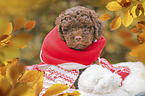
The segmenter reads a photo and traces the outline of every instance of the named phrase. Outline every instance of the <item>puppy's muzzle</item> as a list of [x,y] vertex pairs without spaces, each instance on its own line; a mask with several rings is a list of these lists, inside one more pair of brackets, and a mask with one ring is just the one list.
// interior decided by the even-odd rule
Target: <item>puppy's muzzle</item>
[[74,40],[76,41],[74,42],[78,42],[82,40],[82,36],[75,36]]

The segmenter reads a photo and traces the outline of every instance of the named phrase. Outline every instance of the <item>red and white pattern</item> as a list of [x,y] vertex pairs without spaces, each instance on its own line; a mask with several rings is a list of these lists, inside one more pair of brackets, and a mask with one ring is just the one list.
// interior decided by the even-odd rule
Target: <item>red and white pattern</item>
[[121,85],[122,87],[122,83],[126,77],[127,76],[130,74],[130,70],[129,67],[125,66],[123,66],[113,67],[107,60],[103,58],[99,58],[99,64],[103,67],[108,69],[109,70],[113,73],[115,73],[121,76],[122,80]]
[[[41,66],[44,66],[41,64],[42,65],[36,64],[38,65],[26,66],[25,69],[28,70],[33,70],[43,71],[44,73],[43,78],[44,76],[43,87],[41,93],[38,95],[41,96],[47,91],[48,87],[52,86],[52,85],[60,83],[58,84],[64,84],[70,87],[73,85],[79,74],[79,70],[68,70],[63,68],[59,66],[55,66],[51,65],[50,67],[46,68],[46,70],[42,69],[44,70],[41,69]],[[66,91],[62,93],[65,93],[67,92],[71,93],[75,90],[71,89],[67,89],[69,90],[64,90]],[[45,64],[43,65],[45,66]]]

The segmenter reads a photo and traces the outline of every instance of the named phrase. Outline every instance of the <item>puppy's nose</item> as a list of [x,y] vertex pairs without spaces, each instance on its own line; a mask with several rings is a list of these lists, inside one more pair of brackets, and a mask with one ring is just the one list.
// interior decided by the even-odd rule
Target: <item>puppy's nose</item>
[[74,40],[75,38],[75,41],[81,41],[82,40],[82,36],[75,36]]

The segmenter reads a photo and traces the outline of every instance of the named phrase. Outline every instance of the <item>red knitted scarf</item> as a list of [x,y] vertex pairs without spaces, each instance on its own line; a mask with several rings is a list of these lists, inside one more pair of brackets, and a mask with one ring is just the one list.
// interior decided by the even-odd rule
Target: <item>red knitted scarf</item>
[[71,63],[69,62],[79,63],[84,65],[88,65],[92,64],[95,60],[97,60],[100,55],[100,54],[103,49],[105,45],[106,39],[102,36],[100,40],[96,40],[98,41],[92,44],[88,47],[85,49],[81,51],[79,51],[69,48],[66,43],[62,40],[60,38],[58,34],[58,30],[56,25],[55,27],[52,31],[48,33],[43,42],[41,52],[40,57],[42,61],[41,63],[45,63],[51,65],[56,65],[64,63]]

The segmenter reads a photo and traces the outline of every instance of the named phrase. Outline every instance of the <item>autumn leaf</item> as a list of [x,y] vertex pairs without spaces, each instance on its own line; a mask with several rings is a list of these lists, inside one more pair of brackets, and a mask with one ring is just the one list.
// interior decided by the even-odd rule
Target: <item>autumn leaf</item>
[[39,75],[43,75],[43,72],[41,72],[34,70],[30,70],[32,71],[25,71],[25,72],[21,78],[20,77],[19,82],[23,83],[26,82],[33,82],[38,79]]
[[20,53],[19,49],[18,49],[14,47],[0,47],[0,54],[1,52],[0,57],[0,61],[5,61],[7,59],[12,59],[17,58],[20,54]]
[[4,35],[0,36],[0,41],[1,41],[7,38],[9,35]]
[[112,21],[110,25],[111,26],[111,30],[114,30],[119,28],[121,24],[121,19],[119,15],[118,17],[117,17],[113,20]]
[[145,63],[145,49],[144,51],[145,47],[145,43],[142,44],[136,47],[131,50],[130,55],[135,56],[133,57],[138,57],[139,59]]
[[141,3],[138,3],[137,6],[136,11],[136,15],[139,16],[139,15],[140,10],[142,14],[144,11],[144,9]]
[[19,33],[21,34],[16,34],[12,39],[10,42],[10,44],[18,48],[22,48],[26,47],[28,42],[32,39],[32,35],[31,35],[27,33]]
[[137,28],[133,28],[131,31],[134,33],[139,33],[139,30]]
[[67,85],[60,84],[57,84],[50,86],[43,96],[47,96],[56,95],[63,92],[65,90],[69,88]]
[[82,95],[77,91],[75,91],[71,93],[67,93],[69,94],[67,95],[76,96]]
[[108,14],[105,14],[101,15],[99,19],[103,21],[105,21],[109,20],[111,16]]
[[26,90],[27,91],[22,94],[18,95],[19,96],[38,96],[40,95],[36,95],[34,89],[30,88]]
[[[15,58],[11,60],[7,60],[7,62],[8,64],[6,65],[15,64],[19,63],[18,62],[18,58]],[[23,67],[23,64],[22,65]]]
[[130,6],[131,5],[131,1],[129,0],[121,0],[121,2],[119,3],[121,6],[126,8]]
[[106,6],[107,9],[111,11],[115,11],[121,9],[123,7],[116,1],[111,1],[113,2],[109,2]]
[[127,39],[125,38],[130,38],[131,36],[131,32],[127,31],[129,30],[123,29],[119,31],[118,30],[118,35],[124,39],[124,38]]
[[39,96],[39,95],[42,90],[43,84],[37,83],[36,83],[33,88],[35,91],[35,96]]
[[8,66],[6,73],[6,75],[11,85],[14,86],[17,82],[18,77],[19,79],[19,75],[21,75],[23,73],[24,67],[22,68],[23,67],[19,64],[12,64]]
[[136,26],[138,29],[142,29],[145,28],[145,26],[142,24],[136,24]]
[[130,11],[128,9],[127,11],[124,17],[123,16],[123,21],[122,21],[124,26],[127,27],[133,22],[133,19],[131,15],[130,16]]
[[14,89],[14,92],[15,96],[19,96],[24,93],[30,88],[28,84],[26,83],[17,83],[17,84]]
[[140,43],[144,43],[145,41],[145,32],[142,32],[144,33],[140,33],[138,36],[138,40],[139,38]]
[[25,28],[26,30],[30,30],[35,27],[35,21],[28,21],[26,24]]
[[9,22],[7,23],[7,27],[4,33],[2,34],[7,35],[8,35],[12,33],[12,24],[13,23]]
[[139,16],[143,13],[142,12],[141,10],[138,10],[138,14],[139,15],[135,15],[137,14],[136,12],[137,12],[136,8],[137,10],[137,6],[133,6],[131,11],[133,18],[137,18],[137,16]]
[[5,42],[7,45],[7,42],[9,42],[12,36],[10,35],[3,35],[0,37],[1,41],[0,39],[1,42]]
[[14,32],[15,32],[25,25],[26,20],[25,19],[23,16],[18,16],[20,17],[15,18],[14,23]]
[[9,90],[11,86],[10,85],[9,81],[8,80],[4,75],[3,77],[0,73],[0,88],[4,95],[8,90]]
[[136,41],[135,40],[131,40],[129,37],[127,40],[126,38],[123,42],[123,45],[126,47],[130,49],[134,48],[140,44]]
[[4,67],[0,67],[0,74],[4,76],[6,75],[7,66],[2,66]]

